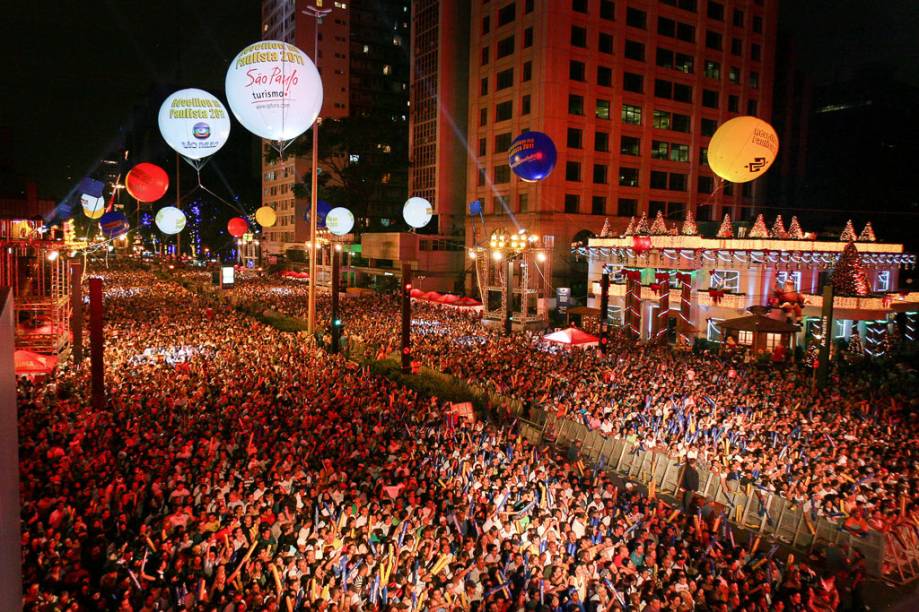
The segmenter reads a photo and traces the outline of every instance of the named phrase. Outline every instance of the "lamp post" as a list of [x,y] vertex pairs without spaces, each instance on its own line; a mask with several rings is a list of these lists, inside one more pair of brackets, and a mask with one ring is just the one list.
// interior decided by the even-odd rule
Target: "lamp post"
[[331,265],[331,329],[331,353],[338,353],[340,349],[340,343],[342,328],[342,322],[339,311],[339,282],[342,248],[341,243],[336,243],[330,252],[332,260]]
[[[310,250],[309,273],[308,312],[308,333],[313,334],[315,326],[316,271],[317,220],[318,190],[318,149],[319,127],[322,119],[318,117],[313,125],[312,144],[311,193],[310,214]],[[330,9],[320,9],[314,6],[307,6],[302,13],[313,17],[315,21],[314,34],[314,54],[313,59],[318,71],[318,32],[323,18],[333,11]]]

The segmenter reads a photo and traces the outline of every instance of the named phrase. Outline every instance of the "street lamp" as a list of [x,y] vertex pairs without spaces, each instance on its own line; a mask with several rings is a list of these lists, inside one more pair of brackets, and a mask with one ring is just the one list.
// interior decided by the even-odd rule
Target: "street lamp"
[[[308,307],[308,330],[311,335],[315,330],[316,266],[317,221],[318,191],[318,141],[321,118],[317,117],[313,126],[312,151],[310,222],[310,249]],[[318,71],[318,34],[323,18],[332,12],[332,8],[320,9],[314,6],[307,6],[301,13],[313,17],[315,21],[314,34],[314,52],[313,59]]]

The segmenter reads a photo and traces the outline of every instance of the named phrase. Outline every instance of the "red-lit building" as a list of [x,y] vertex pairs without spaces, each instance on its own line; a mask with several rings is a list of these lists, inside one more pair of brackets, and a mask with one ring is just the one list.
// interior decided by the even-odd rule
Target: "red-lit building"
[[[469,44],[466,202],[482,201],[487,230],[522,227],[531,233],[554,236],[556,282],[567,276],[570,244],[599,232],[608,216],[614,233],[620,233],[632,215],[662,211],[670,219],[683,219],[686,208],[693,208],[699,221],[716,220],[729,211],[734,219],[751,219],[765,187],[759,182],[721,187],[706,163],[706,147],[717,126],[733,116],[747,114],[771,118],[777,2],[773,0],[635,0],[614,2],[610,0],[518,1],[471,2]],[[508,165],[508,150],[513,139],[528,129],[547,133],[558,147],[558,163],[553,173],[541,183],[525,183],[514,176]],[[474,218],[466,217],[466,244],[472,247]]]

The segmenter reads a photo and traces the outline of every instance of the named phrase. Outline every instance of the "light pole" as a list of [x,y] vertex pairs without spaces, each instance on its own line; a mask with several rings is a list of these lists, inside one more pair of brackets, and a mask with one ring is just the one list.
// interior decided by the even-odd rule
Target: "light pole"
[[[313,127],[312,146],[311,192],[310,215],[310,250],[309,273],[308,312],[308,333],[313,334],[315,327],[316,271],[317,220],[318,190],[318,141],[321,118],[317,117]],[[302,13],[313,17],[315,21],[314,34],[314,54],[313,59],[318,71],[318,39],[319,27],[324,17],[331,13],[332,9],[320,9],[314,6],[307,6]]]

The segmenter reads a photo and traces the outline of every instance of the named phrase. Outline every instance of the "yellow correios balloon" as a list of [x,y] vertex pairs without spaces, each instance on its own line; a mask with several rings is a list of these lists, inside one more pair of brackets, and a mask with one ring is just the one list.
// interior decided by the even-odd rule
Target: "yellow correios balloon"
[[269,206],[263,206],[256,210],[255,217],[257,223],[263,227],[271,227],[276,224],[277,218],[275,210]]
[[736,183],[744,183],[762,176],[775,160],[779,149],[779,139],[773,127],[767,122],[752,116],[740,116],[727,121],[719,127],[710,141],[708,149],[708,163],[714,173],[725,180]]

